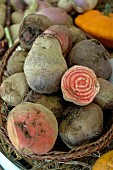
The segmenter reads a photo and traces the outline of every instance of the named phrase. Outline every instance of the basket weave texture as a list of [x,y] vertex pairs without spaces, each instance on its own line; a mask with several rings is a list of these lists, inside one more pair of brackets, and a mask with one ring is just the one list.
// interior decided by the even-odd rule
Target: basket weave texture
[[[108,131],[104,134],[96,141],[82,146],[78,147],[75,149],[67,151],[53,151],[46,153],[48,154],[43,155],[39,155],[33,154],[35,155],[30,155],[30,156],[22,154],[17,151],[16,152],[23,157],[30,159],[39,160],[46,160],[61,161],[65,161],[74,160],[78,158],[81,158],[85,156],[89,156],[89,155],[102,149],[106,147],[113,138],[113,122],[111,122],[110,123],[111,125]],[[0,134],[3,138],[6,144],[12,148],[12,150],[16,150],[15,149],[9,139],[8,136],[6,128],[6,120],[4,123],[4,115],[5,114],[1,113],[0,133]],[[12,53],[16,48],[19,44],[19,42],[18,42],[14,44],[13,47],[8,50],[4,56],[2,60],[2,65],[0,71],[0,84],[2,83],[2,79],[3,75],[7,62],[10,57]],[[1,104],[3,104],[2,98],[1,100]],[[7,115],[5,115],[5,116],[7,120]],[[112,121],[112,119],[110,120]]]
[[[71,160],[75,160],[79,158],[83,158],[84,157],[89,156],[93,153],[94,153],[103,149],[112,141],[113,137],[113,121],[111,118],[110,122],[110,125],[108,130],[103,133],[103,135],[98,139],[94,142],[78,147],[75,149],[67,151],[51,151],[44,155],[35,155],[37,154],[31,155],[25,155],[21,153],[18,152],[14,147],[10,141],[8,137],[7,131],[6,128],[7,114],[5,113],[0,112],[0,141],[4,143],[5,147],[9,147],[10,149],[10,150],[14,151],[22,158],[42,161],[51,160],[55,162],[60,161],[66,162]],[[12,48],[8,49],[8,50],[5,54],[2,59],[2,62],[0,70],[0,84],[2,83],[3,79],[4,70],[5,70],[7,62],[14,50],[19,46],[19,42],[18,42],[14,44]],[[4,102],[1,98],[0,101],[0,109],[1,111],[1,106],[4,105]],[[7,111],[7,105],[5,105],[6,109]],[[103,6],[102,6],[98,8],[103,8]],[[2,149],[4,150],[4,146]],[[112,2],[110,1],[109,1],[110,3]],[[101,4],[104,5],[104,3]]]

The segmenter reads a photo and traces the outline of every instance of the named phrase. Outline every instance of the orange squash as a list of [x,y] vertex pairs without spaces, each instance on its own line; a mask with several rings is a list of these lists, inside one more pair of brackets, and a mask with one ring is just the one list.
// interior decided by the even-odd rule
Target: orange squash
[[75,19],[75,24],[85,32],[91,36],[97,39],[105,46],[111,48],[113,48],[113,13],[110,13],[109,7],[108,3],[106,6],[106,10],[104,10],[108,12],[101,12],[97,10],[91,10],[83,14],[78,15]]
[[95,164],[94,165],[92,170],[113,170],[113,150],[112,150],[108,152],[103,155],[99,158],[97,160]]

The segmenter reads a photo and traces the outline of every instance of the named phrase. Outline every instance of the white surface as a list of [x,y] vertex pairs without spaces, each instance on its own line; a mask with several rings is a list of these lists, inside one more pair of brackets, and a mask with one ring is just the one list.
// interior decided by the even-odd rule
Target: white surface
[[21,170],[16,166],[9,160],[0,152],[0,164],[4,169],[5,170]]

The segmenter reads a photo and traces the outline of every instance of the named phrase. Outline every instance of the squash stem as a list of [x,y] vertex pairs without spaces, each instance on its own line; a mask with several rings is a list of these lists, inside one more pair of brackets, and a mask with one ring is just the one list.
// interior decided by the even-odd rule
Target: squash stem
[[106,3],[104,13],[105,16],[109,16],[110,12],[111,12],[111,8],[110,4]]

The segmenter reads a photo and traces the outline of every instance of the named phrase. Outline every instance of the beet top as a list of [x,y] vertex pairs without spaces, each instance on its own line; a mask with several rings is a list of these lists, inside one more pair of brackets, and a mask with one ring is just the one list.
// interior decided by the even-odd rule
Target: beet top
[[84,106],[92,102],[98,92],[99,92],[100,86],[97,80],[97,78],[93,70],[88,68],[88,67],[81,66],[79,65],[75,65],[66,71],[62,78],[61,83],[61,88],[63,95],[64,99],[67,101],[69,101],[81,106]]

